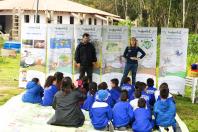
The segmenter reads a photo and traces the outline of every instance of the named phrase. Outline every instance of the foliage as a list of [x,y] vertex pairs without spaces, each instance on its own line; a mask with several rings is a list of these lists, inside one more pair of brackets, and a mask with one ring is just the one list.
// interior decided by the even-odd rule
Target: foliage
[[[183,0],[73,0],[73,1],[96,8],[102,10],[121,16],[122,19],[126,19],[128,16],[132,21],[137,20],[139,21],[139,26],[144,26],[159,27],[157,28],[164,27],[183,27]],[[185,27],[190,29],[191,34],[192,33],[197,33],[198,31],[198,0],[185,0]],[[169,13],[170,10],[170,15]]]

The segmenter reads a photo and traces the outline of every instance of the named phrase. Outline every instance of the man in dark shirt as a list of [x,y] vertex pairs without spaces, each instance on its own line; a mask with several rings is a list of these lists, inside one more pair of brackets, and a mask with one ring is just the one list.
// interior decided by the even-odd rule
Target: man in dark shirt
[[79,79],[82,79],[85,75],[85,71],[87,74],[88,79],[89,77],[89,82],[92,82],[92,79],[93,67],[97,61],[96,52],[95,48],[89,41],[89,34],[85,33],[84,32],[82,42],[77,46],[75,54],[75,60],[77,64],[77,68],[78,67],[81,69],[79,70],[80,74]]
[[[129,71],[131,71],[132,75],[132,84],[135,85],[136,79],[136,74],[138,66],[138,60],[143,58],[146,54],[141,48],[137,46],[137,41],[135,37],[132,37],[131,39],[130,46],[129,46],[126,48],[123,56],[124,56],[125,59],[126,57],[126,63],[124,71],[122,80],[123,81],[124,78],[128,76]],[[138,52],[142,53],[141,54],[141,56],[139,57],[137,57]],[[121,81],[121,86],[122,84],[122,83]]]

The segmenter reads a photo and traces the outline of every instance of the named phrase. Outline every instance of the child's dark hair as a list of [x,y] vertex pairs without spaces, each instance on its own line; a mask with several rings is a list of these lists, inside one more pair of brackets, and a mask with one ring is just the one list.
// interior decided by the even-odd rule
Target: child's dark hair
[[136,98],[140,98],[141,96],[141,91],[138,89],[136,89],[134,93],[134,97]]
[[88,33],[84,33],[82,37],[84,38],[85,37],[89,37],[90,35]]
[[129,83],[131,81],[130,77],[124,77],[123,79],[123,83]]
[[48,78],[47,78],[45,83],[44,88],[50,87],[56,79],[54,76],[48,76]]
[[91,82],[89,85],[89,91],[91,95],[95,95],[95,94],[97,91],[97,83],[95,82]]
[[161,83],[160,88],[160,97],[163,99],[167,99],[169,95],[169,90],[168,85],[164,84],[166,85],[163,84],[163,86]]
[[33,78],[32,81],[38,84],[39,80],[38,78]]
[[121,91],[120,100],[123,101],[127,101],[128,99],[128,91],[127,90],[123,90]]
[[163,89],[164,88],[168,88],[168,84],[166,83],[162,83],[159,88],[159,90]]
[[138,101],[138,107],[141,108],[145,108],[146,106],[146,100],[144,98],[140,98]]
[[54,76],[56,79],[56,85],[59,90],[61,88],[61,84],[63,77],[64,77],[62,72],[56,72],[54,75]]
[[98,85],[98,90],[105,90],[109,87],[108,86],[106,82],[103,82]]
[[116,78],[112,79],[111,80],[111,81],[114,85],[115,83],[116,88],[119,84],[119,80]]
[[139,91],[140,87],[141,82],[139,81],[138,80],[135,84],[135,89],[138,89]]
[[147,86],[146,83],[142,82],[141,83],[142,90],[145,90]]
[[73,88],[73,86],[72,79],[69,77],[65,77],[62,79],[61,88],[61,89],[66,95],[70,93]]
[[139,90],[140,91],[144,91],[145,90],[147,85],[143,82],[136,82],[135,88]]
[[153,87],[154,85],[154,80],[152,78],[148,78],[147,81],[147,86],[149,87]]

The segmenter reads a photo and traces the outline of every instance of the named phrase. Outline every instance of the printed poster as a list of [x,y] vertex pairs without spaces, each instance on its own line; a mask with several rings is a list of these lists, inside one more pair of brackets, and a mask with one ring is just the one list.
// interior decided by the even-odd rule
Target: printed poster
[[[84,33],[88,33],[90,36],[90,41],[94,46],[96,51],[97,61],[97,62],[93,70],[93,81],[97,82],[98,83],[99,83],[101,79],[100,80],[100,75],[101,69],[100,71],[101,63],[101,49],[102,35],[101,37],[102,31],[102,27],[97,25],[98,26],[90,25],[89,26],[83,25],[76,25],[74,29],[75,43],[75,49],[81,41],[82,40],[82,36]],[[79,67],[78,69],[74,63],[75,68],[74,73],[74,80],[77,80],[79,77]]]
[[47,71],[48,75],[54,75],[55,72],[61,72],[65,75],[63,76],[68,76],[72,78],[72,54],[73,36],[73,25],[59,25],[61,24],[55,25],[54,24],[48,26],[48,39],[47,64]]
[[186,66],[187,55],[188,35],[189,30],[184,28],[162,28],[161,33],[161,37],[160,54],[160,58],[159,77],[159,85],[164,82],[168,83],[170,91],[170,93],[179,94],[180,94],[184,95],[185,89]]
[[123,71],[125,66],[125,59],[123,56],[125,48],[128,46],[128,27],[122,26],[103,26],[103,33],[102,54],[102,81],[104,81],[108,83],[106,84],[110,84],[110,80],[114,78],[118,78],[120,81],[123,75]]
[[[133,27],[131,30],[131,37],[135,37],[138,41],[138,46],[146,53],[146,57],[145,55],[144,58],[138,61],[138,71],[136,77],[136,81],[140,81],[147,82],[145,81],[149,78],[153,78],[154,79],[152,80],[156,80],[156,65],[157,51],[157,28],[155,27]],[[141,54],[142,53],[138,53],[138,58]],[[156,83],[156,81],[155,81],[155,85]]]
[[46,25],[44,24],[24,24],[22,25],[21,36],[21,45],[22,43],[21,50],[21,57],[20,66],[19,83],[19,87],[26,87],[26,83],[34,78],[34,77],[39,78],[41,85],[43,86],[45,82],[46,61],[46,47],[47,49],[46,42]]

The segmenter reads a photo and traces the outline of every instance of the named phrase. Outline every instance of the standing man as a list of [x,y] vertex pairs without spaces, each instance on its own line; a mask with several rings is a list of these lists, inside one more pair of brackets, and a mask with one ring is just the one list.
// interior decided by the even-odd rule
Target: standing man
[[92,79],[93,67],[97,61],[96,52],[95,48],[91,42],[90,44],[90,37],[89,39],[90,35],[88,33],[84,33],[82,37],[82,40],[78,46],[77,46],[75,54],[75,60],[77,64],[77,67],[79,67],[79,70],[80,74],[79,79],[82,79],[85,75],[85,71],[87,74],[87,76],[89,80],[89,82],[92,82]]
[[[135,85],[136,81],[136,74],[138,67],[138,60],[143,58],[146,54],[140,47],[138,47],[137,43],[137,39],[134,37],[132,37],[130,41],[130,46],[129,46],[126,48],[123,56],[124,56],[125,59],[126,57],[126,63],[124,71],[122,80],[121,84],[122,86],[123,79],[127,77],[130,70],[132,74],[132,84]],[[137,56],[138,54],[139,51],[141,54],[141,56],[139,57]]]

